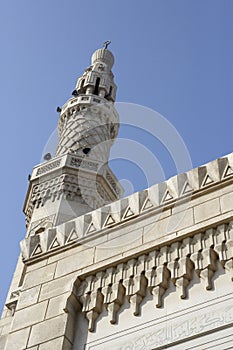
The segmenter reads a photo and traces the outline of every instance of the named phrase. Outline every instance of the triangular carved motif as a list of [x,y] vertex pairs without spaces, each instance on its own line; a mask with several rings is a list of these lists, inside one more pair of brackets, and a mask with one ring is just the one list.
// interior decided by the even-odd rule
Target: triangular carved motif
[[140,211],[144,211],[153,207],[153,205],[149,198],[147,198],[144,203],[142,207],[142,210]]
[[123,220],[124,219],[128,218],[134,215],[134,212],[130,209],[132,208],[128,207],[125,212],[123,216]]
[[186,182],[182,190],[181,194],[185,194],[189,193],[193,191],[193,189],[187,181]]
[[109,214],[104,224],[105,227],[111,225],[115,223],[115,221],[112,216],[113,215]]
[[32,255],[33,256],[37,255],[42,253],[41,245],[38,243],[33,252]]
[[52,249],[60,246],[60,245],[56,237],[55,238],[51,244],[49,248],[50,249]]
[[173,197],[168,190],[167,190],[162,200],[162,202],[163,202],[173,199]]
[[206,186],[214,182],[208,174],[207,174],[204,179],[203,184],[202,182],[202,187]]
[[223,178],[227,177],[231,175],[233,175],[233,170],[229,165],[224,172]]
[[86,234],[95,232],[96,230],[96,229],[93,223],[91,223],[88,228]]
[[78,236],[75,230],[73,229],[70,234],[68,238],[66,243],[71,242],[77,239],[78,237]]

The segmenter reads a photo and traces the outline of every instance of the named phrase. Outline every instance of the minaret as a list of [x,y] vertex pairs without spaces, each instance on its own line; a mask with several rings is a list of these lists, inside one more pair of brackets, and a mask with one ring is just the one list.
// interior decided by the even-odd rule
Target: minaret
[[107,48],[109,42],[105,42],[104,46],[93,53],[91,64],[77,81],[76,87],[72,94],[73,96],[59,109],[60,115],[58,125],[59,139],[54,158],[37,166],[33,170],[25,202],[24,211],[26,215],[28,235],[39,233],[46,229],[60,224],[98,208],[119,198],[122,193],[122,188],[117,182],[116,178],[108,166],[110,149],[117,136],[119,125],[119,118],[114,106],[116,91],[116,86],[114,82],[114,76],[111,70],[114,63],[114,56]]

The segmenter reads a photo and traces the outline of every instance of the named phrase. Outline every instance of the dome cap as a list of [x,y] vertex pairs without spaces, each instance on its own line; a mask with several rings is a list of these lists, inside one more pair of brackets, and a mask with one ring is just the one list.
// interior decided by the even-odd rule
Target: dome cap
[[96,63],[97,62],[103,62],[107,64],[110,68],[111,69],[114,63],[114,57],[112,53],[107,49],[107,47],[110,43],[110,41],[106,41],[108,42],[105,42],[103,48],[101,48],[95,51],[92,56],[92,64]]

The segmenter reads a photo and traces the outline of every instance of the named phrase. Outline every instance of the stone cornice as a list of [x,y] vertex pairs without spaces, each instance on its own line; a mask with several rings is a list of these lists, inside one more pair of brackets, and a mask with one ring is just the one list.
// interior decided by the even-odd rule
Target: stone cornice
[[82,244],[121,226],[145,218],[149,215],[160,213],[162,214],[166,209],[176,206],[183,202],[187,204],[195,197],[205,195],[206,193],[214,191],[224,185],[232,183],[233,179],[233,154],[231,154],[185,173],[176,176],[163,183],[161,183],[122,199],[63,224],[47,230],[40,234],[30,236],[21,243],[22,254],[25,262],[42,259],[49,254],[54,254],[55,251],[66,249],[71,245]]
[[[66,154],[34,167],[30,180],[29,187],[27,192],[23,210],[26,215],[27,227],[29,226],[34,208],[44,204],[49,198],[53,200],[60,198],[61,194],[68,195],[71,200],[76,200],[81,201],[83,196],[91,186],[94,190],[99,192],[99,203],[98,207],[102,206],[107,203],[111,202],[120,197],[123,191],[115,176],[107,164],[95,161],[87,156],[85,157],[80,157],[73,154]],[[88,178],[93,180],[91,182]],[[108,191],[105,190],[107,186]]]
[[94,174],[102,175],[109,184],[112,189],[117,195],[122,193],[122,187],[117,183],[117,179],[109,167],[105,164],[95,161],[87,156],[82,158],[73,154],[65,154],[67,155],[60,156],[47,162],[34,167],[31,178],[31,181],[40,178],[40,182],[44,181],[43,180],[43,176],[46,180],[47,175],[50,175],[53,171],[54,175],[59,170],[66,168],[77,170],[78,169],[90,172]]
[[[117,314],[121,307],[127,300],[134,305],[134,310],[133,315],[137,316],[141,314],[140,306],[148,291],[152,295],[155,302],[155,307],[160,308],[163,304],[163,297],[171,282],[180,294],[180,299],[186,299],[187,295],[187,288],[192,280],[194,273],[201,279],[205,280],[205,286],[206,290],[213,290],[212,280],[216,271],[219,270],[219,262],[226,271],[230,271],[231,280],[233,281],[232,273],[233,269],[233,221],[228,224],[223,224],[165,246],[152,250],[147,254],[142,254],[137,257],[134,257],[124,262],[114,264],[105,269],[96,272],[94,271],[85,277],[79,276],[74,286],[73,294],[76,298],[68,299],[68,303],[79,303],[80,308],[89,322],[89,331],[94,332],[96,321],[105,308],[110,315],[110,323],[113,324],[117,323]],[[65,310],[70,309],[67,304]]]

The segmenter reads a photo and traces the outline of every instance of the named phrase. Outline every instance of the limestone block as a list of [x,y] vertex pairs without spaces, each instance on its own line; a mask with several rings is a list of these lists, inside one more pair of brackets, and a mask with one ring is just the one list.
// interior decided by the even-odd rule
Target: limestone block
[[171,215],[170,220],[168,220],[167,231],[168,233],[177,231],[187,227],[191,227],[194,223],[193,210],[192,208],[188,209],[187,209],[174,215]]
[[220,198],[220,204],[222,213],[227,212],[233,210],[233,192],[225,194],[221,197]]
[[[0,338],[0,349],[6,349],[4,348],[7,340],[8,335],[6,333],[5,335],[1,335]],[[11,350],[13,350],[12,348]]]
[[52,263],[59,261],[71,255],[73,255],[80,252],[85,249],[86,249],[85,245],[81,245],[74,247],[70,247],[70,249],[64,251],[59,253],[58,251],[57,254],[53,255],[48,258],[48,262],[49,264]]
[[6,325],[11,323],[12,321],[12,317],[10,314],[10,316],[3,318],[0,320],[0,326],[2,330]]
[[25,308],[36,303],[37,303],[40,290],[41,286],[39,285],[32,288],[25,290],[22,292],[21,292],[17,305],[17,310],[19,310],[23,308]]
[[31,271],[25,276],[25,281],[23,286],[23,290],[33,287],[42,283],[48,282],[49,281],[53,279],[55,271],[56,265],[56,263],[54,263],[41,268],[37,270]]
[[11,322],[8,323],[3,326],[0,334],[2,335],[0,336],[10,333],[11,327]]
[[108,233],[108,241],[111,242],[115,242],[116,239],[120,241],[120,237],[124,240],[123,236],[124,237],[125,237],[127,240],[128,234],[130,238],[133,231],[134,233],[134,237],[136,238],[140,238],[143,226],[142,223],[137,223],[133,224],[131,223],[117,230],[113,230],[113,231]]
[[21,350],[25,349],[27,344],[28,338],[30,332],[30,328],[29,327],[19,331],[9,334],[6,344],[5,348],[1,348],[1,349],[8,350]]
[[220,203],[219,198],[216,198],[194,207],[194,217],[195,223],[197,223],[208,219],[216,216],[220,214]]
[[38,350],[72,350],[72,344],[66,339],[63,338],[65,337],[60,337],[50,341],[49,341],[40,345],[39,346]]
[[138,246],[141,246],[142,242],[142,234],[143,230],[139,229],[129,233],[126,235],[122,235],[114,239],[108,241],[96,247],[95,256],[95,262],[101,261],[111,257],[115,255],[120,255],[124,252]]
[[39,261],[35,263],[28,266],[27,267],[27,272],[33,271],[34,270],[39,269],[44,266],[47,265],[48,261],[48,259],[44,259],[41,261]]
[[147,226],[144,228],[143,237],[143,243],[148,243],[146,242],[154,241],[155,245],[161,242],[161,237],[163,241],[164,240],[168,238],[164,237],[168,234],[169,234],[169,238],[172,238],[171,233],[173,233],[179,230],[189,227],[193,226],[194,222],[193,213],[193,209],[191,208],[183,212],[179,212],[171,216],[164,218],[164,219]]
[[66,275],[70,273],[78,270],[89,265],[93,264],[94,254],[94,248],[90,248],[76,254],[73,254],[63,259],[58,261],[55,276],[55,278]]
[[191,227],[188,227],[178,231],[176,237],[183,237],[183,236],[188,234],[189,235],[193,232],[202,232],[203,230],[204,229],[208,227],[215,227],[223,222],[223,221],[226,222],[232,219],[233,217],[233,211],[231,211],[226,213],[217,216],[217,217],[210,218],[204,221],[198,222],[200,223],[194,223],[196,224]]
[[186,200],[181,202],[177,202],[171,210],[173,215],[180,212],[183,212],[188,209],[193,207],[193,200],[192,202],[188,196],[188,200],[187,198]]
[[41,292],[39,298],[40,301],[54,297],[60,295],[69,291],[71,292],[73,287],[73,285],[77,277],[77,273],[73,273],[66,276],[61,277],[49,282],[42,285]]
[[[62,337],[65,333],[66,326],[68,314],[64,314],[59,316],[45,321],[32,326],[32,328],[29,339],[28,346],[34,346],[45,342],[50,341],[55,338]],[[9,350],[13,350],[11,349],[6,349]]]
[[0,323],[0,327],[1,325],[2,319],[3,319],[9,316],[9,310],[5,307],[4,306],[2,313]]
[[70,295],[70,291],[66,293],[53,298],[49,300],[48,308],[46,314],[46,319],[58,316],[59,315],[64,313],[64,309],[66,305],[67,299],[68,299]]
[[12,326],[12,331],[14,331],[31,325],[40,322],[44,319],[47,306],[48,302],[44,300],[44,302],[39,303],[30,307],[17,311],[15,313]]

